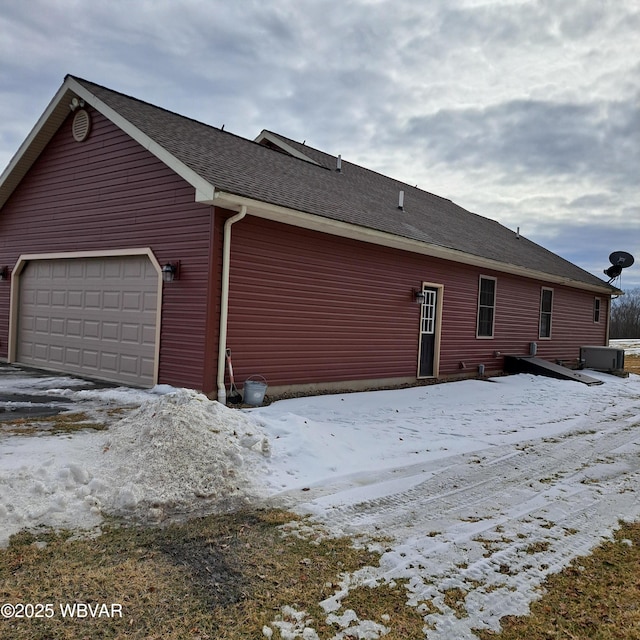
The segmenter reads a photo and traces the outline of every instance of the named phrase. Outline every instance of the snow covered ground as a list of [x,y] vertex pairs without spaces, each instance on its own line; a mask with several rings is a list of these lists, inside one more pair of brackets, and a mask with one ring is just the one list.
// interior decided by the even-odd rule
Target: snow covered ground
[[[482,381],[470,380],[410,389],[299,398],[245,411],[223,407],[194,392],[163,387],[147,392],[124,389],[74,390],[69,379],[38,378],[40,393],[66,397],[80,408],[98,413],[122,406],[128,407],[122,419],[114,419],[108,431],[89,431],[68,435],[0,435],[0,546],[19,528],[41,524],[82,528],[98,526],[104,513],[118,513],[156,522],[174,513],[199,513],[264,500],[309,514],[329,535],[384,536],[381,564],[342,577],[341,588],[322,604],[331,619],[343,621],[344,633],[378,639],[384,632],[384,621],[364,621],[342,606],[342,600],[352,586],[408,578],[408,602],[423,612],[427,639],[474,638],[472,628],[497,629],[500,616],[525,613],[547,575],[566,566],[574,557],[586,554],[624,520],[640,518],[640,375],[623,378],[588,371],[605,382],[597,387],[525,374]],[[275,638],[316,637],[305,614],[287,606],[264,633]],[[444,594],[455,587],[465,592],[465,616],[447,606]],[[0,379],[0,392],[24,390],[35,383],[18,375]]]

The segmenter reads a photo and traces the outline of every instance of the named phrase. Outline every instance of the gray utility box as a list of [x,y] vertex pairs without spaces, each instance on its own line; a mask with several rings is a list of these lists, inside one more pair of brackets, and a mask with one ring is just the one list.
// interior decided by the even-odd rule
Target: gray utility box
[[596,346],[585,346],[580,348],[580,360],[584,367],[602,371],[620,371],[624,370],[624,350],[612,347]]

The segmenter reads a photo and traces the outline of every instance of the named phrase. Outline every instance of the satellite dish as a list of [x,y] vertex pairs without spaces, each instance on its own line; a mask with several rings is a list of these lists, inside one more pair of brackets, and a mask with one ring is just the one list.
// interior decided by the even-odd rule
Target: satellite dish
[[610,254],[609,259],[612,266],[604,270],[605,275],[609,276],[610,282],[621,274],[623,268],[631,267],[634,263],[634,259],[632,255],[624,251],[615,251]]

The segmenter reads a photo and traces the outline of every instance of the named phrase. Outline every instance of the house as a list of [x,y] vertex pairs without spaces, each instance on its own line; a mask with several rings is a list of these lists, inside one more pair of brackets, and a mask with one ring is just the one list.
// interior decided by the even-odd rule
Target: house
[[268,131],[251,141],[69,75],[0,178],[0,357],[10,362],[141,386],[165,383],[199,389],[225,399],[225,349],[232,349],[234,370],[239,384],[253,374],[265,376],[272,392],[353,389],[415,382],[419,379],[474,375],[502,370],[504,354],[528,354],[534,342],[540,358],[575,362],[581,345],[607,345],[611,285],[495,222],[465,210],[452,202]]

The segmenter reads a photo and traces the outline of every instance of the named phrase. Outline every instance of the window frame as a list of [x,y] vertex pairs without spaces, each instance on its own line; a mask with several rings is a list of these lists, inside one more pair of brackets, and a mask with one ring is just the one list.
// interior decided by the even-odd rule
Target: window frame
[[[552,339],[553,317],[553,309],[554,289],[550,287],[541,287],[539,314],[539,339]],[[550,308],[547,312],[544,308],[545,295],[548,291],[550,295]],[[543,334],[543,319],[548,318],[548,334]]]
[[[497,277],[484,275],[480,274],[478,282],[477,308],[476,325],[476,339],[494,339],[495,333],[495,328],[497,293]],[[482,299],[482,285],[484,280],[493,282],[493,299],[491,305],[483,304]],[[481,312],[486,309],[491,309],[491,319],[490,334],[481,333]],[[486,323],[486,319],[482,319],[483,327]]]
[[599,324],[601,316],[602,310],[602,299],[599,297],[594,297],[593,316],[593,322]]

